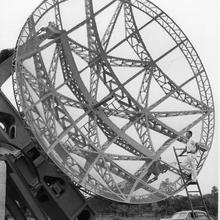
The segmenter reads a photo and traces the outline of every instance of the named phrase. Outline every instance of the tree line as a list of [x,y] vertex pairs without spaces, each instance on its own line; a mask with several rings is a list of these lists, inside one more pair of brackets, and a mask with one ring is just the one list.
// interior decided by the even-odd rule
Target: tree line
[[[187,196],[177,195],[169,198],[165,200],[160,201],[156,203],[136,205],[119,203],[104,199],[99,197],[95,197],[90,199],[90,204],[98,214],[109,214],[129,217],[136,216],[143,216],[147,214],[151,214],[157,216],[170,216],[178,211],[187,210],[191,209]],[[210,194],[203,194],[203,198],[207,207],[208,211],[211,216],[218,216],[218,188],[215,186],[213,186]],[[195,195],[191,196],[191,200],[195,209],[204,210],[202,202],[199,195],[195,194]]]

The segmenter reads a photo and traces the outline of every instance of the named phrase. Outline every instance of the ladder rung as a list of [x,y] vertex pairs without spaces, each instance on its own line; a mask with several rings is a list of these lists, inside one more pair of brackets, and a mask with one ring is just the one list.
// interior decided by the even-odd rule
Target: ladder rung
[[192,193],[190,192],[198,193],[200,191],[188,191],[188,192]]
[[197,182],[189,182],[186,184],[191,185],[197,185]]
[[186,148],[173,148],[177,151],[178,150],[184,150]]

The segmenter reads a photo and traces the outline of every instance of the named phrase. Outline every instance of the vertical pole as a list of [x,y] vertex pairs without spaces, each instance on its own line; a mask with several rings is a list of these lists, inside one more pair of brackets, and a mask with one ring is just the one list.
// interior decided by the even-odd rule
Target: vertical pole
[[5,162],[0,160],[0,220],[5,220],[5,206],[6,190],[6,164]]

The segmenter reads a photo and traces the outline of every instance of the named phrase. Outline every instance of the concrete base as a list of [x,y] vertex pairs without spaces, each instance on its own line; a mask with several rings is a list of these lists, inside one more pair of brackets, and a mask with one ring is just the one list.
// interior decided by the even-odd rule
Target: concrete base
[[4,161],[0,161],[0,220],[5,220],[5,207],[6,191],[6,163]]

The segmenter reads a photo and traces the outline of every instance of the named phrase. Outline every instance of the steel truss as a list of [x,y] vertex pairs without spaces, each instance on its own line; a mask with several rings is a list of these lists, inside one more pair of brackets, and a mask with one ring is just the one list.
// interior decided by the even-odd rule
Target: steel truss
[[[134,0],[108,1],[97,9],[95,1],[89,0],[84,0],[84,20],[68,29],[65,29],[62,11],[68,1],[60,0],[45,0],[31,15],[21,31],[17,44],[16,65],[16,74],[13,78],[15,95],[19,111],[24,113],[26,119],[44,150],[72,180],[94,193],[117,201],[129,203],[142,203],[153,202],[167,198],[182,189],[183,184],[178,168],[172,165],[172,159],[166,161],[163,156],[170,148],[172,144],[185,144],[186,140],[183,134],[187,130],[200,126],[199,140],[201,147],[198,157],[198,167],[200,171],[206,159],[211,146],[214,132],[214,104],[210,84],[200,58],[189,40],[182,31],[168,15],[148,0]],[[151,25],[157,25],[170,37],[173,46],[154,58],[153,58],[141,31]],[[176,50],[180,51],[191,71],[191,76],[180,83],[176,83],[174,79],[158,64]],[[99,33],[98,17],[114,5],[115,9],[103,35]],[[198,116],[186,125],[177,130],[163,120],[174,116],[176,120],[184,116]],[[190,108],[186,109],[157,111],[157,107],[171,99]],[[116,43],[112,43],[114,32],[122,16],[124,20],[124,37]],[[163,93],[155,102],[150,103],[151,86],[154,81]],[[125,80],[121,81],[116,70],[124,68],[137,70],[134,74]],[[125,57],[112,53],[125,44],[132,50],[133,56]],[[137,97],[126,87],[138,77],[142,77],[139,86]],[[72,36],[79,28],[84,28],[87,40],[83,43]],[[52,27],[46,23],[39,25],[40,20],[53,10],[55,16],[48,21],[53,23]],[[126,166],[122,165],[124,161],[137,161],[138,165],[135,171],[128,171]],[[136,10],[149,19],[141,26],[136,20],[135,14]],[[48,68],[42,54],[54,45]],[[152,131],[166,139],[159,147],[155,145]],[[165,189],[162,185],[164,175],[174,176],[169,187]],[[185,87],[193,82],[196,86],[199,96],[186,91]],[[137,138],[132,137],[128,132],[132,127],[135,131]],[[112,119],[125,120],[122,126]],[[25,62],[30,62],[35,70],[30,70]],[[88,86],[83,77],[88,72]],[[80,112],[79,116],[74,116],[74,112]],[[103,93],[100,99],[100,86]],[[78,59],[82,62],[82,67],[78,63]],[[115,146],[117,150],[109,152]],[[116,151],[121,148],[123,153]],[[174,162],[174,155],[170,155]]]

